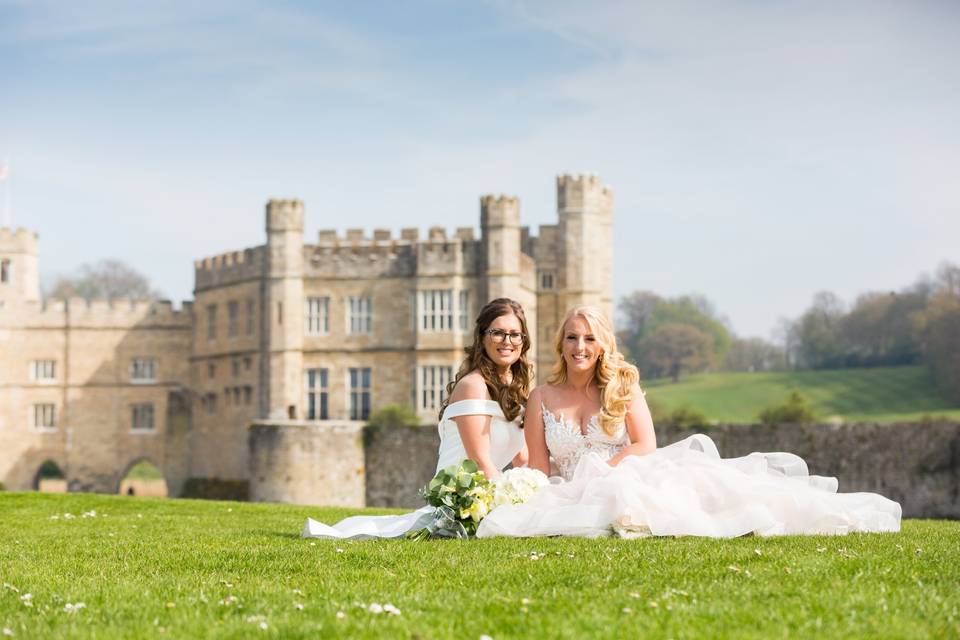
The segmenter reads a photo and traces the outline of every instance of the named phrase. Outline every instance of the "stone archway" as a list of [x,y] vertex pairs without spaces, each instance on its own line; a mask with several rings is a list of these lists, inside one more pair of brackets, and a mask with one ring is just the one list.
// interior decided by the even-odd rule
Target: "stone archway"
[[32,484],[32,489],[40,492],[57,493],[66,493],[68,489],[67,481],[61,467],[55,460],[48,458],[41,463],[34,476]]
[[162,470],[146,457],[140,457],[129,464],[119,480],[117,492],[122,495],[146,497],[165,497],[169,496],[168,484]]

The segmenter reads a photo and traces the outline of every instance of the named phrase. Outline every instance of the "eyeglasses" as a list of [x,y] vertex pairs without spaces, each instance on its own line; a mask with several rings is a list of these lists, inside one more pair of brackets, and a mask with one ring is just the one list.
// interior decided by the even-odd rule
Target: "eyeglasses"
[[503,343],[509,338],[510,344],[517,345],[522,344],[525,334],[518,332],[508,332],[498,329],[488,329],[485,333],[490,336],[494,343]]

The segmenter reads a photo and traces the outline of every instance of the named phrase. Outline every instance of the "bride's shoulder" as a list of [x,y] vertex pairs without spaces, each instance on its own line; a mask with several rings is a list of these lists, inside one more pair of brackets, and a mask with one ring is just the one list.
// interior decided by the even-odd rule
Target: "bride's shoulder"
[[450,399],[451,403],[463,400],[490,400],[490,397],[485,379],[479,370],[474,370],[462,377],[457,383],[451,394]]
[[534,388],[528,397],[527,405],[539,408],[541,403],[549,402],[550,395],[554,392],[555,388],[553,385],[543,384]]

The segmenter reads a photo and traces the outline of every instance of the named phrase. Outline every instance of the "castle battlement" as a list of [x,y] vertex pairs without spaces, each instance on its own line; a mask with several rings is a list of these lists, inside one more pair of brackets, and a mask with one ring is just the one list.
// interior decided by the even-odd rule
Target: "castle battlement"
[[[358,249],[390,248],[426,244],[421,240],[419,228],[404,228],[400,230],[399,237],[395,237],[390,229],[378,228],[373,230],[371,236],[364,229],[356,228],[346,229],[342,234],[335,229],[324,229],[319,231],[317,246],[327,248],[334,247],[338,248],[343,247]],[[473,241],[475,236],[473,227],[458,227],[451,235],[446,228],[441,226],[435,226],[428,229],[426,243],[430,244]]]
[[602,184],[598,175],[591,173],[584,173],[580,174],[564,174],[558,175],[556,180],[558,209],[561,214],[567,212],[571,213],[592,212],[607,214],[612,213],[612,190],[610,186]]
[[80,297],[72,297],[68,299],[49,299],[42,301],[27,301],[10,310],[15,323],[27,327],[59,327],[129,329],[139,327],[191,328],[193,320],[193,301],[183,301],[178,309],[168,300],[149,301],[113,300],[90,300]]
[[228,252],[194,261],[196,289],[203,289],[215,286],[221,286],[253,279],[262,275],[265,254],[263,245],[238,251]]
[[518,197],[499,194],[501,195],[486,195],[480,197],[481,211],[481,229],[493,226],[519,226],[520,212],[519,214],[520,202]]
[[37,233],[28,229],[21,227],[14,229],[7,227],[0,227],[0,251],[37,254],[38,238]]

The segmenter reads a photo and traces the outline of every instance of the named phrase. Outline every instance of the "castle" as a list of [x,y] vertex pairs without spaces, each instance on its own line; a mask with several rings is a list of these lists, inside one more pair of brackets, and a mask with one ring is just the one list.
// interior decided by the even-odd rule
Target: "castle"
[[169,302],[40,300],[37,235],[27,230],[0,229],[0,482],[13,491],[37,488],[39,467],[49,459],[63,471],[70,490],[115,492],[128,469],[142,459],[162,470],[171,495],[177,495],[187,478],[249,479],[248,427],[254,420],[363,421],[377,408],[390,404],[413,406],[423,423],[434,423],[444,390],[470,340],[475,314],[486,301],[498,297],[512,297],[525,306],[535,362],[553,361],[553,336],[566,309],[577,304],[594,304],[612,312],[612,192],[595,175],[561,175],[556,179],[558,223],[540,226],[536,236],[521,224],[518,198],[486,195],[480,199],[480,236],[468,226],[448,235],[443,227],[432,227],[424,239],[416,229],[403,229],[396,238],[388,230],[321,231],[314,244],[303,242],[304,205],[298,200],[271,200],[266,206],[266,244],[195,261],[194,300],[175,310]]

